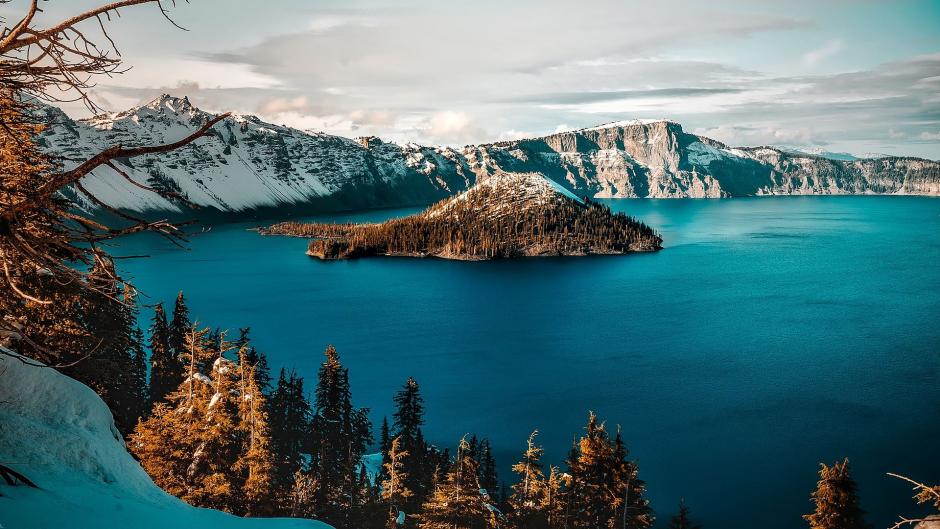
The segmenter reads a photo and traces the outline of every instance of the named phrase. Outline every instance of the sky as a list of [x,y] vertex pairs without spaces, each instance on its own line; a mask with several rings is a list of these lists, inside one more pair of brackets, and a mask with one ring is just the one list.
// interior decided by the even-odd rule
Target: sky
[[[166,92],[188,97],[203,110],[254,114],[269,122],[346,136],[376,135],[392,141],[458,145],[541,135],[632,118],[663,118],[680,122],[685,130],[735,145],[778,145],[818,151],[911,155],[940,160],[940,0],[719,0],[703,1],[563,0],[387,1],[268,0],[180,0],[168,12],[187,32],[171,26],[153,6],[123,9],[121,17],[105,23],[131,71],[99,82],[92,95],[106,109],[123,110]],[[41,22],[61,18],[98,2],[87,0],[45,0]],[[25,7],[26,0],[14,0],[0,9],[9,20]],[[80,105],[63,105],[72,116],[84,116]]]

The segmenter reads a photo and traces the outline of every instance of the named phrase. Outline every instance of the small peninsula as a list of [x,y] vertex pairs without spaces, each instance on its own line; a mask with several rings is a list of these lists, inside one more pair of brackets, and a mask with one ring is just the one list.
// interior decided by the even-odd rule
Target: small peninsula
[[500,173],[481,180],[465,192],[437,203],[421,213],[380,223],[364,224],[340,224],[285,222],[257,230],[264,235],[285,235],[311,238],[306,254],[322,259],[344,259],[375,256],[433,257],[462,260],[483,260],[521,257],[606,255],[656,251],[662,248],[662,239],[652,228],[625,214],[612,212],[607,206],[577,197],[565,188],[537,173]]

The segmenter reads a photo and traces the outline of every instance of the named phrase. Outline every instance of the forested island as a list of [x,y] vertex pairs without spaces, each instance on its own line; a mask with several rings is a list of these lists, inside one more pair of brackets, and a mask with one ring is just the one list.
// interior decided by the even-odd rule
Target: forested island
[[662,249],[662,239],[647,225],[625,214],[612,212],[607,206],[577,197],[539,174],[501,174],[481,181],[462,194],[436,203],[423,212],[408,217],[370,224],[342,224],[283,222],[258,231],[266,235],[287,235],[311,238],[306,254],[322,259],[343,259],[374,256],[434,257],[463,260],[480,260],[542,256],[576,256],[655,251]]

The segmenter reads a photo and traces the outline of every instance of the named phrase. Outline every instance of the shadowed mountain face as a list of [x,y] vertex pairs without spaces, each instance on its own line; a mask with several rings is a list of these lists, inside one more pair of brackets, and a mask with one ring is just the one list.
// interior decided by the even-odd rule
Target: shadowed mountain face
[[[215,128],[215,133],[175,152],[120,161],[123,170],[138,183],[180,191],[206,213],[244,214],[306,212],[428,204],[468,189],[479,178],[499,173],[539,173],[581,197],[714,198],[773,194],[895,194],[940,195],[940,163],[914,158],[835,159],[770,147],[730,148],[717,141],[684,132],[679,124],[667,121],[626,121],[538,138],[457,148],[392,144],[373,137],[354,140],[265,123],[254,116],[230,116]],[[211,115],[192,106],[188,100],[165,95],[145,105],[76,122],[52,106],[39,109],[50,126],[42,133],[41,144],[64,158],[67,167],[112,144],[130,145],[174,141],[197,129]],[[89,190],[113,205],[133,211],[161,214],[190,213],[132,184],[110,169],[104,167],[82,181]],[[78,194],[76,201],[90,210],[96,207]]]

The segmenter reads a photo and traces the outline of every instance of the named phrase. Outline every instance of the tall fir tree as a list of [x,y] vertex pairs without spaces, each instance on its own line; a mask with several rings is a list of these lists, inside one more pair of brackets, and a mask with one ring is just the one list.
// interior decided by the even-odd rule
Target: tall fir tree
[[[274,457],[273,484],[275,503],[280,514],[290,514],[298,509],[292,506],[296,497],[303,497],[313,490],[308,487],[300,494],[295,488],[299,485],[296,473],[302,470],[304,462],[303,453],[308,442],[311,408],[304,393],[303,378],[292,371],[288,374],[282,367],[277,384],[272,394],[269,405],[269,422],[271,430],[271,444]],[[300,485],[309,484],[306,478]]]
[[565,524],[574,528],[592,529],[600,527],[646,528],[651,527],[654,519],[645,497],[645,484],[638,478],[636,465],[626,460],[627,453],[618,428],[616,442],[611,442],[604,424],[598,422],[596,415],[590,413],[584,435],[572,449],[567,461],[568,471],[572,482],[565,492]]
[[389,453],[391,446],[391,436],[390,429],[387,417],[383,417],[380,433],[379,449],[382,456],[382,465],[377,478],[376,481],[380,483],[388,477],[386,473],[386,465],[390,462]]
[[176,389],[182,377],[183,367],[178,354],[170,345],[170,329],[162,302],[154,307],[154,315],[150,329],[150,403],[155,404],[164,400],[168,394]]
[[[409,454],[403,463],[408,477],[406,485],[413,493],[412,499],[405,504],[410,511],[418,510],[432,490],[431,482],[433,475],[441,461],[430,452],[424,438],[421,427],[424,423],[424,401],[418,384],[414,378],[409,377],[402,389],[397,392],[394,397],[395,411],[393,415],[392,436],[401,438],[402,449]],[[447,470],[446,461],[440,469],[442,472]]]
[[250,327],[239,328],[239,337],[235,342],[235,346],[240,350],[245,347],[246,361],[254,367],[255,375],[255,379],[261,391],[265,396],[270,395],[272,379],[268,362],[267,357],[263,352],[257,350],[252,344],[249,336],[250,332]]
[[535,442],[537,431],[533,431],[530,435],[522,459],[512,467],[513,472],[517,474],[517,482],[511,487],[512,492],[508,500],[510,511],[510,520],[515,527],[529,529],[549,529],[550,502],[548,485],[543,471],[541,459],[544,449]]
[[205,449],[203,446],[205,421],[213,393],[212,380],[194,368],[214,354],[205,338],[207,330],[192,329],[187,336],[187,345],[184,359],[191,368],[185,377],[181,376],[176,389],[154,405],[151,415],[145,420],[140,422],[132,435],[128,446],[157,485],[169,493],[193,505],[203,506],[206,473],[200,463]]
[[146,416],[149,412],[151,407],[147,371],[147,357],[144,348],[144,338],[143,333],[139,327],[135,327],[132,337],[132,352],[131,359],[132,363],[131,382],[133,394],[133,400],[132,415],[135,419],[135,425],[137,420]]
[[654,514],[646,497],[646,483],[639,478],[639,471],[636,463],[628,459],[628,451],[623,440],[621,428],[618,424],[614,444],[614,457],[612,463],[615,473],[617,486],[615,490],[623,499],[623,504],[621,520],[621,527],[632,528],[646,528],[651,526],[655,520]]
[[680,501],[678,513],[672,517],[670,521],[669,529],[702,529],[702,526],[693,522],[690,517],[690,510],[683,501]]
[[129,446],[156,483],[169,492],[196,506],[218,509],[241,515],[255,516],[273,514],[271,487],[273,466],[264,397],[254,378],[254,366],[247,363],[242,353],[236,362],[226,356],[232,346],[221,333],[218,343],[211,343],[208,329],[192,328],[185,338],[183,359],[189,370],[166,400],[156,404],[152,415],[138,424]]
[[349,529],[351,517],[359,506],[355,504],[360,462],[366,448],[371,442],[371,430],[366,409],[354,409],[351,402],[352,397],[348,379],[348,371],[341,363],[335,348],[331,345],[325,351],[325,360],[320,367],[315,395],[315,409],[311,425],[311,459],[309,472],[314,475],[318,485],[315,496],[316,511],[319,518],[339,529]]
[[257,380],[256,364],[251,363],[243,346],[239,353],[240,398],[239,403],[239,429],[242,439],[241,454],[235,466],[236,470],[241,471],[242,512],[249,516],[261,516],[275,514],[276,510],[273,495],[274,457],[271,451],[271,443],[266,401],[261,387]]
[[89,274],[89,279],[97,288],[87,293],[82,302],[82,320],[86,330],[95,339],[95,344],[85,359],[63,369],[66,373],[89,386],[97,392],[112,411],[116,426],[125,435],[129,434],[137,422],[139,406],[133,373],[133,330],[136,324],[135,292],[119,280],[112,262],[99,260]]
[[479,455],[479,473],[481,486],[492,498],[496,499],[499,491],[499,483],[496,462],[492,452],[492,448],[489,439],[484,439],[480,442]]
[[418,526],[422,529],[479,529],[494,528],[498,526],[498,517],[486,500],[486,496],[482,493],[478,477],[478,462],[472,458],[469,444],[464,438],[460,443],[454,463],[443,479],[436,487],[422,508]]
[[820,463],[819,479],[816,490],[812,493],[811,498],[815,506],[814,512],[803,517],[808,522],[810,529],[865,529],[869,527],[864,520],[864,513],[859,504],[856,481],[850,476],[849,461],[846,457],[842,462],[836,462],[831,466]]
[[[193,324],[190,319],[189,309],[188,309],[183,292],[180,291],[176,299],[171,321],[169,326],[168,343],[171,351],[178,357],[184,354],[187,334],[191,331]],[[212,342],[212,336],[207,338]]]
[[409,454],[401,448],[401,437],[396,437],[391,442],[387,455],[387,461],[383,465],[386,478],[381,481],[381,498],[388,507],[387,529],[395,529],[404,525],[406,514],[404,510],[405,501],[413,495],[412,491],[406,485],[408,476],[404,466],[404,460]]

